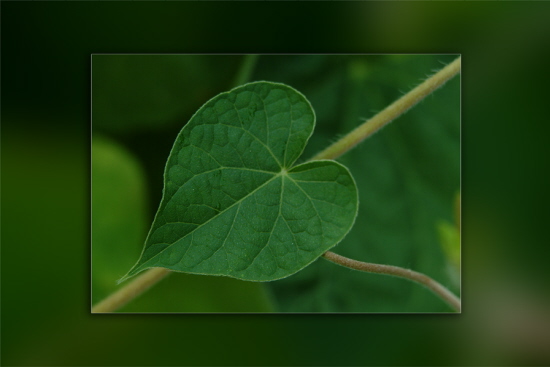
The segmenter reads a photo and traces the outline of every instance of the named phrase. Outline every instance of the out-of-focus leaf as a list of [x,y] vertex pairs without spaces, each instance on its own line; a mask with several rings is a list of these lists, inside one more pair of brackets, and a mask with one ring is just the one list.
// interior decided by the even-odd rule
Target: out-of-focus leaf
[[458,288],[460,284],[461,262],[461,237],[460,233],[461,219],[460,210],[461,212],[460,192],[456,193],[454,201],[454,220],[453,224],[442,220],[437,223],[437,227],[440,243],[447,261],[447,270],[456,288]]
[[142,169],[139,164],[128,151],[114,142],[103,137],[94,136],[92,144],[92,302],[96,303],[116,289],[116,282],[132,264],[134,256],[138,256],[146,229],[146,194]]
[[437,223],[437,228],[441,245],[443,249],[445,255],[447,259],[451,265],[457,268],[460,266],[460,234],[457,228],[453,225],[446,221],[441,221]]
[[460,260],[461,252],[460,233],[458,228],[446,221],[440,221],[437,223],[437,227],[440,243],[446,259],[447,265],[447,271],[451,280],[452,280],[454,288],[458,288],[460,284]]

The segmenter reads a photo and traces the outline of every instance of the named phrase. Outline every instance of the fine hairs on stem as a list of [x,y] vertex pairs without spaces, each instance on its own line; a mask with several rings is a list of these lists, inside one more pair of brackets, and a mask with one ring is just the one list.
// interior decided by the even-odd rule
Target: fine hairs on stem
[[[405,95],[387,107],[382,111],[313,157],[311,160],[328,159],[336,159],[348,151],[405,112],[454,76],[460,72],[461,58],[459,57]],[[450,305],[455,311],[460,312],[461,306],[459,298],[439,283],[426,275],[407,269],[389,265],[366,263],[347,258],[329,251],[322,256],[335,263],[352,269],[366,272],[390,275],[407,279],[425,286],[440,298]]]
[[351,149],[384,126],[403,114],[416,104],[457,74],[460,72],[461,58],[459,57],[409,92],[397,100],[380,112],[334,143],[310,159],[312,160],[331,159],[336,159]]
[[[457,74],[460,72],[461,58],[459,57],[448,65],[364,123],[316,155],[309,160],[335,159],[347,152],[373,134],[381,128],[401,115]],[[434,280],[423,274],[406,269],[388,265],[372,264],[349,259],[328,251],[323,256],[327,259],[340,265],[357,270],[397,276],[419,283],[427,287],[443,300],[450,304],[456,311],[460,311],[460,300],[448,290]],[[171,271],[163,268],[153,268],[146,271],[131,282],[115,292],[92,308],[92,313],[102,313],[115,311],[145,291],[166,276]],[[252,73],[254,67],[258,57],[257,55],[248,55],[244,59],[241,69],[237,75],[234,84],[239,85],[245,83]]]

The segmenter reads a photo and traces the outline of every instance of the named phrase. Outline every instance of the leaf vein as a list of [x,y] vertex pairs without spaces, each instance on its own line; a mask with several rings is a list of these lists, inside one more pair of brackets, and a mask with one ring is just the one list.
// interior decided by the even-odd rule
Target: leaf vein
[[[189,232],[182,237],[177,240],[173,242],[167,247],[156,254],[144,263],[143,262],[142,266],[148,263],[160,254],[162,253],[172,246],[177,242],[180,241],[188,236],[193,234],[197,229],[215,219],[236,205],[239,204],[246,199],[278,177],[280,175],[276,175],[259,186],[247,195],[237,201],[222,211],[221,211],[216,215],[209,219],[198,227]],[[167,223],[157,228],[155,232],[167,224],[174,223],[180,223],[178,222],[167,222]],[[186,251],[187,252],[188,248]]]

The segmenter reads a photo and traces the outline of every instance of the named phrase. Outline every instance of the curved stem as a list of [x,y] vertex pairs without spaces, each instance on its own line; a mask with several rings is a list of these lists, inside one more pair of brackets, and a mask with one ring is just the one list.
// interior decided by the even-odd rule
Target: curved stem
[[460,299],[439,283],[426,275],[412,270],[394,266],[369,263],[362,262],[344,257],[327,250],[327,252],[322,255],[328,260],[342,266],[357,270],[366,272],[390,275],[407,279],[420,284],[428,288],[440,298],[451,306],[455,310],[460,313],[461,309],[461,304]]
[[370,119],[310,159],[312,160],[331,159],[335,159],[342,155],[373,134],[381,128],[401,115],[432,92],[441,86],[460,71],[461,58],[459,57],[428,79],[390,105]]
[[113,312],[121,307],[141,294],[170,273],[170,270],[163,268],[152,268],[144,273],[128,284],[112,294],[94,306],[91,311],[93,313],[106,313]]

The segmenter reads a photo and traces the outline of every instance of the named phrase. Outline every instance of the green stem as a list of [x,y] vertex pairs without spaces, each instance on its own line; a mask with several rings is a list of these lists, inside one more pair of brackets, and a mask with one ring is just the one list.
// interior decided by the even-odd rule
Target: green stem
[[255,55],[249,54],[250,55],[245,55],[243,61],[237,74],[233,82],[233,87],[239,86],[249,81],[251,77],[258,59],[259,55]]
[[455,311],[460,312],[461,308],[461,303],[459,298],[457,297],[446,288],[436,281],[424,274],[407,269],[395,266],[369,263],[362,262],[344,257],[327,250],[322,256],[328,260],[342,266],[356,270],[372,273],[384,274],[404,278],[422,285],[429,289],[440,298],[452,307]]
[[331,159],[335,159],[347,152],[390,122],[404,113],[435,90],[440,87],[460,71],[461,58],[459,57],[428,79],[390,105],[370,119],[310,159],[312,160]]

